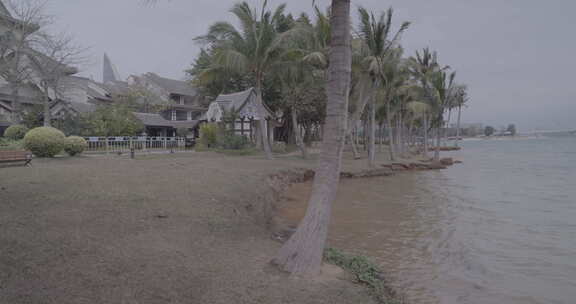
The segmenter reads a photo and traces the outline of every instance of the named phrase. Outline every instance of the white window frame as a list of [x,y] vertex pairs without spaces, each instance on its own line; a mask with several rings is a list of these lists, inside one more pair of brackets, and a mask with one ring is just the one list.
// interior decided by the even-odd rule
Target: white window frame
[[177,119],[177,113],[175,109],[173,109],[171,113],[171,119],[172,121],[176,121]]

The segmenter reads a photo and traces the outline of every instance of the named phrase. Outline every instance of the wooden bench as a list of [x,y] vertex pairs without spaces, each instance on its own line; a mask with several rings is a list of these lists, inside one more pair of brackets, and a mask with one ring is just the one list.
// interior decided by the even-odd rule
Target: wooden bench
[[24,165],[29,165],[32,160],[32,155],[30,152],[24,151],[1,151],[0,149],[0,163],[25,162],[24,163]]

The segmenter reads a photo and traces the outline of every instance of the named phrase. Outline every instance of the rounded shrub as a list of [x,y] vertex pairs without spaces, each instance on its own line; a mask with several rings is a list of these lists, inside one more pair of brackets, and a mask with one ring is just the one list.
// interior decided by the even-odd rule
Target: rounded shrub
[[60,130],[50,127],[39,127],[31,130],[25,135],[24,140],[24,147],[32,152],[35,156],[40,157],[53,157],[62,151],[64,148],[66,138],[64,134]]
[[7,138],[14,140],[19,140],[23,139],[26,134],[29,130],[26,126],[22,125],[12,125],[5,130],[4,136]]
[[80,154],[85,151],[88,147],[88,144],[84,138],[77,136],[70,136],[65,139],[64,150],[68,155],[73,156]]
[[226,150],[240,150],[248,147],[249,145],[249,141],[247,137],[235,134],[231,132],[226,132],[226,133],[220,136],[217,141],[219,147]]

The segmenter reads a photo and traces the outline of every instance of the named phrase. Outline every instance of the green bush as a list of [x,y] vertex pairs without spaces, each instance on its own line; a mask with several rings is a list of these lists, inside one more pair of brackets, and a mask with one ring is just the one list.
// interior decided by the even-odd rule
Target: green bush
[[217,124],[211,123],[205,123],[207,124],[203,124],[200,128],[200,138],[199,140],[202,145],[207,148],[213,148],[217,145],[217,141],[219,132],[219,127]]
[[53,157],[62,151],[64,147],[66,138],[64,134],[59,130],[54,128],[48,127],[41,127],[30,130],[25,136],[24,139],[24,147],[29,150],[38,157]]
[[227,150],[239,150],[249,147],[249,142],[247,137],[235,134],[231,132],[226,132],[218,137],[217,138],[217,144],[219,148]]
[[84,138],[76,136],[70,136],[65,139],[64,151],[68,154],[68,155],[73,156],[80,154],[85,151],[88,147],[88,144]]
[[0,138],[0,150],[21,150],[23,149],[22,140],[13,140],[6,138]]
[[19,140],[23,139],[26,134],[29,130],[26,126],[22,125],[12,125],[5,130],[4,136],[9,139],[15,140]]

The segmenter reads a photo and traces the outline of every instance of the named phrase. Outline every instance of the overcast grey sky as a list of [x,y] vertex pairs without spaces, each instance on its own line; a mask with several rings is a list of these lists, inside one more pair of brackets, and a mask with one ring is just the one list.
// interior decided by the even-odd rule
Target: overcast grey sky
[[[415,50],[428,46],[439,52],[441,62],[454,68],[458,73],[458,80],[469,85],[471,101],[463,119],[468,122],[481,122],[498,126],[515,122],[521,130],[543,129],[576,128],[576,87],[574,80],[576,45],[573,32],[576,27],[576,19],[572,16],[576,8],[576,2],[568,0],[545,1],[531,0],[485,0],[481,1],[445,0],[353,0],[354,7],[361,5],[374,10],[383,10],[393,5],[397,24],[401,21],[410,21],[414,24],[404,36],[403,43],[408,54],[413,54]],[[235,0],[161,0],[154,6],[142,5],[142,0],[50,0],[48,11],[57,17],[57,28],[66,30],[75,36],[80,44],[90,47],[93,64],[85,68],[83,74],[101,80],[102,53],[107,52],[123,77],[151,71],[166,77],[184,78],[183,70],[190,66],[199,48],[191,39],[204,33],[211,23],[221,20],[234,20],[228,11]],[[291,12],[312,11],[311,0],[296,0],[288,1],[270,0],[272,5],[286,2]],[[246,0],[251,4],[260,6],[263,0]],[[328,6],[329,0],[317,0],[318,5]]]

